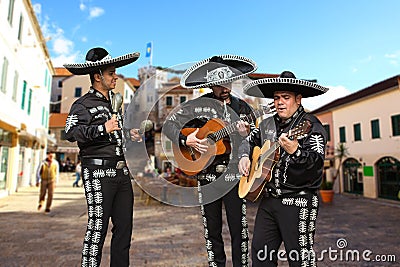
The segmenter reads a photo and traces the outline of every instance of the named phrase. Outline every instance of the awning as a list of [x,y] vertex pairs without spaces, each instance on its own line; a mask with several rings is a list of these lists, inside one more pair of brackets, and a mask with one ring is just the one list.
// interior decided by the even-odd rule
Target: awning
[[79,147],[58,147],[56,151],[56,152],[65,153],[79,153]]

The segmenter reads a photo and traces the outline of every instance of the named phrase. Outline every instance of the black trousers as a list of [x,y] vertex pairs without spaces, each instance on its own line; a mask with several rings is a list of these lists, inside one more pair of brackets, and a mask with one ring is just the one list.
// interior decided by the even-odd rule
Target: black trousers
[[100,266],[102,255],[102,251],[108,228],[110,217],[112,222],[111,255],[111,259],[110,266],[120,267],[129,266],[129,252],[131,241],[133,218],[133,191],[128,169],[119,169],[102,166],[92,165],[82,165],[82,172],[88,211],[88,223],[83,245],[81,266]]
[[[252,243],[252,266],[277,266],[278,256],[280,260],[287,260],[290,266],[316,266],[315,263],[316,258],[313,249],[315,226],[318,210],[318,205],[319,201],[316,193],[307,193],[304,195],[298,195],[291,197],[276,198],[268,196],[262,199],[257,212],[254,229]],[[278,253],[280,246],[284,242],[285,251]]]
[[246,216],[246,200],[239,198],[238,193],[238,185],[221,198],[213,202],[201,206],[201,212],[203,217],[204,233],[206,241],[206,246],[209,266],[226,266],[226,255],[224,249],[224,242],[222,236],[222,204],[224,204],[231,239],[232,261],[234,267],[244,266],[248,266],[248,257],[249,253],[248,248],[248,228]]

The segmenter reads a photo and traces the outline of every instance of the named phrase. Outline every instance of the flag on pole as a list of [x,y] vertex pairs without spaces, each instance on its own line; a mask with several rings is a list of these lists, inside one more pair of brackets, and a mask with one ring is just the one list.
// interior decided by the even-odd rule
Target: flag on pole
[[151,57],[152,48],[152,44],[150,41],[148,44],[147,42],[146,51],[146,57]]

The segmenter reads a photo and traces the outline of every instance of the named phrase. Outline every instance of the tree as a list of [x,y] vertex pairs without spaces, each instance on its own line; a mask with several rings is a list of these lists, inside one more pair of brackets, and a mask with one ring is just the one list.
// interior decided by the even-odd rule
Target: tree
[[[336,172],[333,178],[333,184],[334,184],[340,173],[340,169],[342,165],[344,159],[348,156],[349,156],[348,148],[346,147],[344,143],[338,143],[337,147],[335,149],[335,159],[338,159],[339,161],[337,169],[336,167]],[[340,184],[339,182],[339,192],[341,192]],[[333,188],[333,185],[332,186]]]

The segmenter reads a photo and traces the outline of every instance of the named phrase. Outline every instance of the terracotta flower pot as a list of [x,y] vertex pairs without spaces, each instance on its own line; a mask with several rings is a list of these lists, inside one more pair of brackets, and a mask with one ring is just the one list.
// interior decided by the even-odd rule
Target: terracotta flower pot
[[334,191],[332,190],[320,190],[320,194],[322,202],[325,203],[332,203],[334,195]]

